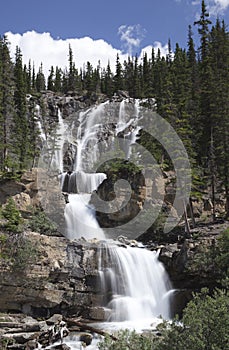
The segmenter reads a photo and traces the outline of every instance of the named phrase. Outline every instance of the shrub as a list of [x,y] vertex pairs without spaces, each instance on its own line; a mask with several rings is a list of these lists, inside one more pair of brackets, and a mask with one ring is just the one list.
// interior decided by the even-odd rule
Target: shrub
[[56,224],[51,221],[43,211],[39,210],[38,210],[36,211],[35,211],[32,217],[29,221],[28,225],[29,227],[32,231],[47,235],[50,235],[57,232],[57,228]]
[[38,252],[36,244],[30,241],[27,237],[22,234],[14,234],[16,233],[8,235],[2,234],[0,236],[0,251],[1,265],[9,269],[16,270],[24,270],[28,266],[35,263],[38,258]]
[[109,336],[109,335],[105,337],[103,341],[98,344],[99,350],[129,350],[127,349],[134,350],[153,350],[152,346],[153,340],[156,337],[152,334],[148,335],[139,334],[135,331],[131,331],[126,329],[126,330],[119,331],[116,336],[117,336],[117,340],[112,340]]
[[22,219],[20,211],[18,210],[14,201],[12,197],[10,197],[7,203],[1,212],[2,216],[6,219],[5,228],[10,232],[20,232],[22,231],[22,227],[23,219]]

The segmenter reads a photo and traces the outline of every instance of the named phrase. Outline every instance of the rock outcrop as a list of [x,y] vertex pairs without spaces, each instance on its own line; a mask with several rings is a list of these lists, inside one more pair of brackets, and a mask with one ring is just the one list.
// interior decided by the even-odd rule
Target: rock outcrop
[[[69,241],[63,237],[50,237],[31,232],[26,232],[27,239],[31,240],[37,249],[38,258],[36,262],[25,267],[14,266],[14,269],[6,266],[0,269],[0,310],[6,312],[22,312],[35,317],[46,317],[56,312],[69,315],[74,314],[93,318],[93,314],[97,315],[96,311],[93,311],[93,307],[98,305],[97,298],[97,280],[98,270],[96,254],[96,243],[92,243],[83,241]],[[96,319],[100,318],[96,315]]]

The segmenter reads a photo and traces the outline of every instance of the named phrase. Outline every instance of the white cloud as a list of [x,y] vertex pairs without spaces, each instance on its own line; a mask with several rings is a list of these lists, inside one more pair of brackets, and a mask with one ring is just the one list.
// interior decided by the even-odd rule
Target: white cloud
[[138,24],[136,25],[128,25],[130,26],[125,25],[121,25],[118,30],[118,34],[120,35],[120,39],[123,43],[124,48],[128,50],[127,51],[130,56],[132,56],[133,52],[133,50],[139,48],[141,42],[145,34],[145,29],[143,28]]
[[150,45],[142,49],[140,54],[140,58],[143,58],[145,53],[147,54],[148,59],[151,58],[152,51],[152,47],[154,47],[154,52],[156,58],[158,51],[159,48],[160,52],[160,56],[162,57],[163,55],[165,58],[168,53],[168,44],[166,44],[163,46],[161,42],[157,41],[155,41],[153,45],[154,46]]
[[[89,37],[65,39],[65,40],[52,38],[50,33],[38,33],[34,31],[29,31],[23,34],[14,34],[10,32],[6,33],[6,34],[10,43],[10,50],[12,58],[15,56],[16,46],[20,47],[23,57],[23,62],[28,65],[29,59],[33,65],[33,61],[37,72],[42,62],[43,66],[43,71],[46,77],[49,75],[49,71],[52,66],[56,67],[57,66],[63,69],[68,68],[68,55],[69,45],[70,43],[73,53],[73,58],[77,68],[81,68],[88,60],[95,68],[100,60],[101,67],[106,67],[109,60],[112,71],[115,71],[116,59],[118,53],[121,61],[127,60],[129,52],[127,53],[123,53],[119,50],[113,47],[108,43],[102,39],[98,40],[94,40]],[[145,51],[150,59],[152,48],[154,46],[156,54],[159,47],[161,54],[165,56],[168,52],[168,45],[163,45],[157,41],[153,44],[141,49],[140,58],[142,58]],[[136,41],[137,39],[133,39],[133,43],[140,45],[140,42]]]
[[43,71],[46,77],[48,76],[51,65],[60,67],[64,70],[68,65],[68,61],[69,45],[70,43],[73,53],[73,57],[77,68],[82,68],[84,64],[88,61],[95,67],[97,66],[99,59],[102,67],[106,67],[109,60],[112,68],[114,69],[117,54],[119,54],[121,61],[127,58],[127,55],[123,54],[120,50],[114,48],[104,40],[94,40],[90,37],[74,38],[64,40],[60,39],[55,39],[51,37],[50,33],[38,33],[34,31],[29,31],[23,34],[14,34],[10,32],[6,33],[7,36],[10,43],[11,56],[14,57],[16,49],[16,45],[20,47],[23,57],[23,62],[27,65],[30,59],[32,64],[34,62],[36,71],[37,71],[42,61],[43,66]]
[[210,0],[209,3],[209,11],[211,15],[223,14],[226,11],[229,6],[229,0]]
[[[206,3],[209,13],[212,16],[223,15],[225,12],[229,7],[229,0],[207,0]],[[192,5],[197,6],[197,4],[200,8],[201,4],[201,0],[193,0],[192,3]]]

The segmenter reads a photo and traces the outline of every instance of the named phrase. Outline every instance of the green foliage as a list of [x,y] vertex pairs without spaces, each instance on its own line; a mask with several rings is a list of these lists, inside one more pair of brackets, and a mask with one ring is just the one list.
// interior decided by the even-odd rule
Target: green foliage
[[51,221],[47,216],[44,211],[38,210],[37,210],[33,213],[32,217],[29,221],[28,225],[29,227],[32,231],[47,235],[52,235],[52,234],[57,232],[57,228],[56,224]]
[[191,271],[189,272],[196,271],[201,271],[202,274],[207,275],[211,275],[211,279],[215,278],[215,284],[220,284],[224,285],[228,277],[229,269],[229,229],[223,231],[215,242],[213,240],[211,245],[201,244],[199,245],[198,250],[195,254],[194,258],[191,265],[187,268]]
[[199,294],[195,294],[193,300],[189,302],[184,311],[183,317],[180,323],[173,321],[171,325],[164,325],[161,330],[162,335],[162,339],[156,348],[158,350],[211,350],[213,349],[218,350],[224,350],[228,349],[229,339],[228,331],[229,321],[228,313],[229,301],[229,297],[227,292],[219,290],[216,290],[212,296],[209,295],[206,289]]
[[125,330],[123,330],[118,332],[117,336],[117,340],[112,340],[111,337],[107,336],[105,337],[104,341],[98,344],[99,350],[129,350],[127,349],[134,350],[152,350],[152,342],[154,338],[154,334],[146,334],[148,335],[139,334],[135,331]]
[[7,235],[2,233],[0,235],[0,259],[6,260],[8,259],[7,250],[5,249],[6,247],[7,239]]
[[15,245],[14,249],[11,250],[13,265],[13,269],[16,270],[14,269],[24,270],[28,265],[33,264],[37,261],[38,257],[37,249],[36,245],[27,238],[25,236],[21,236],[16,239],[15,240]]
[[219,272],[220,276],[220,277],[224,282],[229,276],[229,229],[226,229],[220,236],[218,240],[217,251],[216,257],[215,260],[216,266]]
[[104,172],[112,175],[112,179],[114,180],[118,178],[120,175],[121,174],[123,175],[124,173],[128,174],[129,177],[131,173],[133,175],[140,172],[141,171],[141,167],[133,163],[122,159],[116,158],[117,159],[113,159],[106,162],[100,167],[99,166],[98,172]]
[[7,220],[4,226],[7,230],[7,231],[16,233],[17,232],[21,232],[22,230],[22,225],[23,221],[19,210],[17,208],[14,200],[10,197],[7,203],[1,212],[2,216]]
[[0,234],[0,262],[1,266],[6,267],[13,270],[23,270],[31,264],[35,263],[38,258],[38,252],[36,244],[30,241],[25,235],[21,234],[17,234]]
[[14,339],[5,338],[1,338],[0,341],[0,346],[1,350],[7,350],[9,345],[14,346],[12,345],[16,342],[15,341]]

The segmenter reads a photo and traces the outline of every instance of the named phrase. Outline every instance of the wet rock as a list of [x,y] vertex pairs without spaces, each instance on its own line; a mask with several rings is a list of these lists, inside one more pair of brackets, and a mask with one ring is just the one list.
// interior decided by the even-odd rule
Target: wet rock
[[48,320],[47,318],[46,322],[48,325],[52,325],[58,323],[62,321],[63,317],[61,314],[56,314],[52,315]]
[[29,340],[26,344],[25,350],[34,350],[38,348],[38,344],[36,340]]
[[68,345],[64,344],[61,344],[53,346],[49,349],[54,350],[71,350],[71,349]]
[[107,320],[108,316],[109,316],[110,310],[106,309],[102,307],[93,307],[93,309],[92,307],[89,315],[91,319],[98,321],[103,321]]
[[79,340],[85,344],[87,346],[91,344],[92,342],[93,336],[89,333],[81,333],[79,337]]

